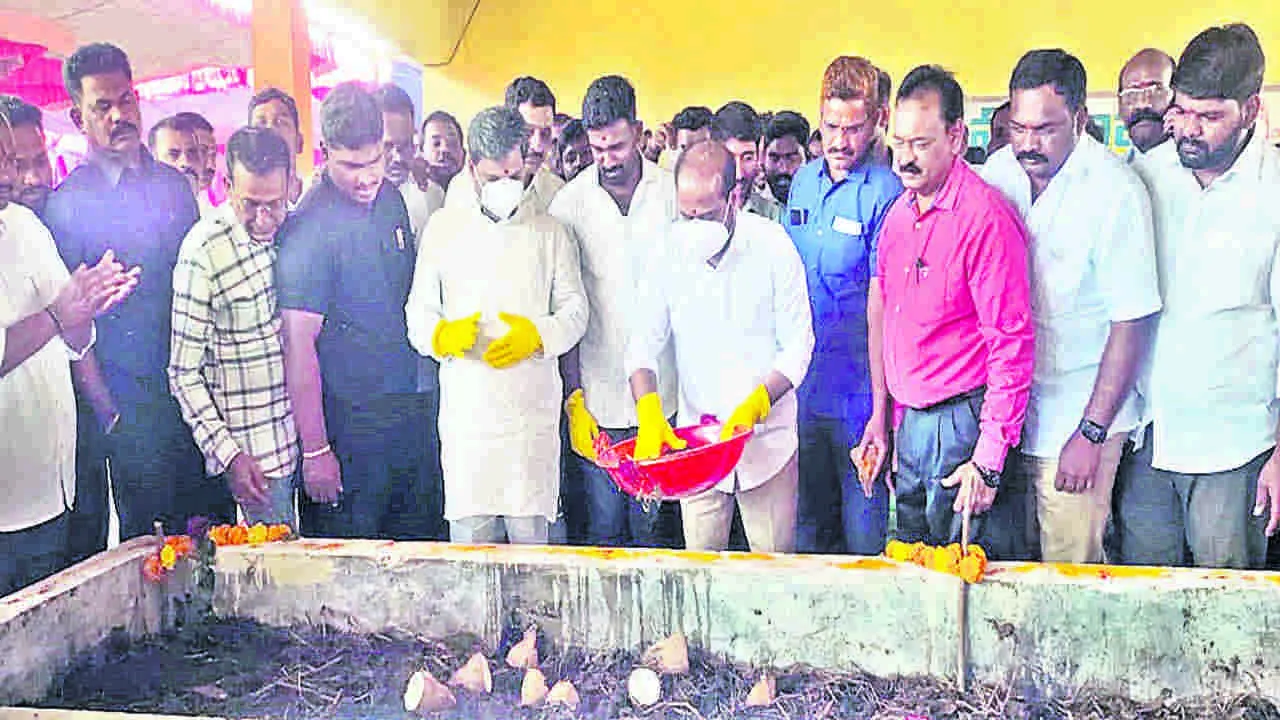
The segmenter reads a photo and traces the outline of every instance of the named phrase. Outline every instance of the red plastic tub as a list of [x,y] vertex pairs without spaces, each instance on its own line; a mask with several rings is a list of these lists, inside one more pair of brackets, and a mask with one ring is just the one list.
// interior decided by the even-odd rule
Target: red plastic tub
[[606,470],[616,485],[627,494],[640,499],[653,500],[683,499],[695,496],[712,488],[731,473],[738,463],[753,432],[749,428],[722,442],[720,436],[722,425],[713,416],[703,416],[700,425],[675,428],[674,433],[688,443],[687,449],[669,452],[657,459],[637,462],[633,460],[635,439],[613,444],[603,432],[596,440],[597,465]]

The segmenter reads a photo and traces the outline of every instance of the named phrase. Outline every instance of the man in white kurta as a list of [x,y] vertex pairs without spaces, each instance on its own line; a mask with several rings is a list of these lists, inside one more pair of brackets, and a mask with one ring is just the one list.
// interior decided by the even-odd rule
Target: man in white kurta
[[780,224],[753,214],[735,211],[730,201],[736,171],[733,156],[718,142],[704,142],[689,148],[677,163],[676,184],[681,219],[674,222],[645,275],[644,292],[637,305],[638,320],[627,351],[627,366],[639,418],[636,458],[654,457],[664,443],[680,450],[681,442],[672,434],[658,401],[657,360],[668,341],[673,341],[679,377],[678,425],[696,424],[704,413],[719,417],[727,435],[748,427],[755,430],[736,469],[714,488],[681,504],[687,549],[723,550],[727,547],[735,502],[740,510],[749,545],[754,551],[789,552],[794,548],[798,471],[797,403],[794,389],[804,380],[815,344],[804,267],[794,246]]
[[478,187],[467,193],[450,193],[444,208],[432,216],[425,232],[406,309],[410,342],[420,352],[440,360],[441,411],[439,424],[445,488],[445,516],[454,542],[546,543],[550,520],[556,516],[559,488],[561,382],[556,361],[582,338],[588,314],[576,248],[563,225],[546,215],[520,180],[524,160],[520,148],[529,130],[517,112],[493,107],[477,115],[468,133],[470,173],[458,177],[474,179]]

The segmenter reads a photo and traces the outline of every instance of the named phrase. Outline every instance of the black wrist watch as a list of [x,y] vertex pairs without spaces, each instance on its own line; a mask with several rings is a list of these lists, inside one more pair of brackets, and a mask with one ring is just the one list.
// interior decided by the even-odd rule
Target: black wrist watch
[[975,463],[974,465],[982,477],[984,484],[993,489],[999,489],[1001,478],[1001,474],[999,470],[992,470]]
[[1107,438],[1107,428],[1097,423],[1087,419],[1082,419],[1078,427],[1079,433],[1092,444],[1099,445],[1104,444]]

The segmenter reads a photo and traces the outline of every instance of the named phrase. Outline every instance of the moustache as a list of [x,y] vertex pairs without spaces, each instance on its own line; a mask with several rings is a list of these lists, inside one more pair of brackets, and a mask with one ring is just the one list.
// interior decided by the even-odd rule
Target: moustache
[[1127,117],[1126,122],[1130,127],[1144,121],[1150,121],[1158,124],[1162,124],[1164,119],[1162,115],[1149,108],[1137,108]]
[[914,162],[910,162],[903,165],[899,165],[898,169],[899,173],[911,175],[918,175],[922,174],[922,170]]
[[111,140],[125,139],[129,137],[138,135],[139,132],[136,126],[128,122],[121,122],[113,129],[110,135]]
[[1179,152],[1188,152],[1202,154],[1207,154],[1210,148],[1206,142],[1189,138],[1185,138],[1178,141],[1176,147]]
[[1048,158],[1039,152],[1033,151],[1024,151],[1016,154],[1016,158],[1021,162],[1031,162],[1048,163]]
[[623,166],[619,165],[620,166],[601,167],[601,173],[608,176],[619,174],[623,171]]

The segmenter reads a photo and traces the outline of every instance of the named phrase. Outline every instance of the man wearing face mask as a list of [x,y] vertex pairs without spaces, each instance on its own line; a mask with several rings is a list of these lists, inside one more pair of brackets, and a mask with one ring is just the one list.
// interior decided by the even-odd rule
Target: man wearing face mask
[[1037,533],[1044,562],[1103,562],[1103,533],[1111,511],[1113,486],[1127,435],[1140,424],[1134,384],[1138,368],[1145,357],[1161,302],[1158,294],[1149,197],[1141,181],[1123,161],[1086,133],[1086,73],[1080,61],[1062,50],[1034,50],[1020,59],[1009,82],[1011,145],[986,161],[981,176],[1001,191],[1020,212],[1032,236],[1033,311],[1038,345],[1026,421],[1012,468],[1026,487],[1034,512],[1028,519]]
[[1164,306],[1147,375],[1142,384],[1149,426],[1131,467],[1119,477],[1117,526],[1122,560],[1127,563],[1241,568],[1260,567],[1265,557],[1266,541],[1280,526],[1280,459],[1275,455],[1280,302],[1280,156],[1257,128],[1266,60],[1256,34],[1247,25],[1235,24],[1204,30],[1187,45],[1172,76],[1173,99],[1165,117],[1173,142],[1161,144],[1133,162],[1150,191],[1154,216],[1156,255]]
[[[595,79],[585,94],[582,117],[595,163],[566,186],[552,204],[550,213],[570,229],[582,254],[583,282],[592,313],[581,344],[561,362],[568,396],[565,405],[572,448],[580,457],[588,504],[588,538],[595,545],[655,546],[659,543],[657,512],[645,513],[640,503],[621,492],[603,470],[594,464],[593,442],[602,429],[617,443],[636,435],[637,419],[626,381],[625,364],[626,342],[635,329],[630,307],[644,276],[638,269],[654,241],[676,215],[675,189],[672,175],[644,159],[638,151],[642,127],[637,118],[635,92],[630,83],[619,75]],[[675,411],[676,381],[670,348],[660,355],[660,403],[669,414]]]
[[406,309],[410,341],[419,352],[441,361],[441,432],[447,517],[453,542],[546,544],[559,501],[559,404],[563,395],[557,360],[577,343],[587,326],[588,309],[576,246],[564,225],[540,211],[521,183],[528,126],[515,110],[499,106],[478,113],[468,129],[468,156],[479,199],[478,206],[453,198],[429,221]]
[[883,389],[873,385],[872,364],[878,360],[878,348],[868,344],[867,291],[879,230],[885,213],[901,191],[901,183],[888,167],[875,161],[873,150],[883,105],[877,68],[865,58],[841,57],[832,61],[823,76],[819,113],[825,155],[802,167],[793,178],[783,222],[805,266],[817,345],[805,384],[799,387],[800,483],[797,548],[801,552],[879,554],[888,529],[889,481],[878,482],[882,461],[871,476],[860,479],[848,451],[862,440],[878,448],[881,461],[888,452],[887,422],[890,413]]
[[234,132],[227,144],[228,202],[197,223],[182,244],[175,270],[169,372],[170,387],[204,455],[208,475],[223,478],[250,523],[286,523],[295,528],[294,491],[298,460],[297,435],[286,386],[274,276],[276,232],[286,216],[294,153],[281,136],[269,128],[249,127]]
[[415,262],[416,241],[402,196],[385,178],[383,115],[376,99],[357,83],[341,83],[328,94],[320,108],[324,171],[280,232],[276,277],[285,353],[286,383],[299,437],[303,497],[301,525],[307,535],[423,540],[436,532],[423,465],[430,461],[422,429],[429,421],[417,389],[417,356],[408,342],[404,311]]
[[792,179],[796,173],[806,162],[805,144],[810,132],[808,123],[803,116],[791,111],[781,111],[773,116],[765,129],[764,138],[764,173],[773,197],[784,206],[788,201]]
[[1164,124],[1164,117],[1172,99],[1170,84],[1175,64],[1173,58],[1161,50],[1148,48],[1138,52],[1123,67],[1119,77],[1118,100],[1119,113],[1124,123],[1133,146],[1127,157],[1130,162],[1165,142],[1170,136]]
[[794,548],[798,475],[797,403],[794,390],[803,381],[815,343],[802,263],[785,231],[774,222],[736,209],[731,199],[737,175],[735,156],[719,142],[709,141],[690,147],[677,163],[676,178],[680,219],[672,224],[647,267],[646,282],[637,301],[638,324],[630,339],[626,365],[640,423],[635,452],[637,460],[658,457],[665,448],[682,449],[686,443],[674,435],[658,394],[659,355],[673,343],[680,375],[678,424],[693,424],[706,413],[722,419],[722,440],[749,429],[755,430],[736,469],[715,488],[681,503],[687,549],[721,551],[727,549],[735,505],[740,510],[750,549],[763,552],[791,552]]

